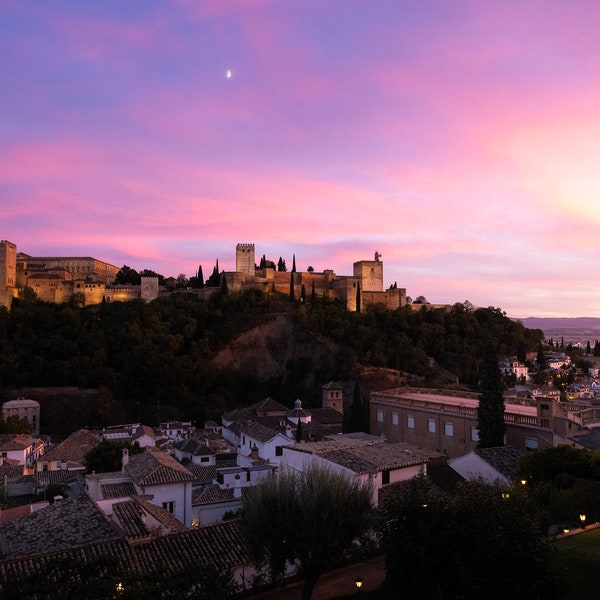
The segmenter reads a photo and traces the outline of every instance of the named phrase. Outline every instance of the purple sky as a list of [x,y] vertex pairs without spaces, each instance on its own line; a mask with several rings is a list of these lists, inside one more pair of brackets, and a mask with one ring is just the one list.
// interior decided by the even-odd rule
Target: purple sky
[[16,243],[19,251],[34,255],[90,255],[116,265],[152,269],[165,275],[194,274],[200,263],[207,277],[218,258],[221,269],[234,270],[236,242],[255,242],[257,257],[296,259],[298,270],[331,268],[340,275],[352,274],[352,262],[383,254],[385,286],[397,282],[413,299],[422,294],[432,303],[472,302],[475,306],[496,306],[511,316],[600,316],[600,2],[577,0],[295,0],[53,1],[0,0],[0,237]]

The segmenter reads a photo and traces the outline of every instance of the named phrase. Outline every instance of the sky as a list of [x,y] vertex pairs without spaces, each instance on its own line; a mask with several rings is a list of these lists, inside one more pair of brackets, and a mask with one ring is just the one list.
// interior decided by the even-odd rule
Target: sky
[[166,276],[194,275],[200,264],[207,278],[218,259],[220,270],[235,271],[235,244],[255,243],[257,258],[296,260],[297,269],[333,270],[339,275],[352,275],[354,262],[382,254],[385,287],[397,282],[414,299],[422,295],[431,303],[471,302],[474,306],[496,306],[512,317],[600,316],[600,2],[583,0],[97,0],[0,0],[0,238],[16,243],[18,251],[35,256],[91,256],[114,265],[153,270]]

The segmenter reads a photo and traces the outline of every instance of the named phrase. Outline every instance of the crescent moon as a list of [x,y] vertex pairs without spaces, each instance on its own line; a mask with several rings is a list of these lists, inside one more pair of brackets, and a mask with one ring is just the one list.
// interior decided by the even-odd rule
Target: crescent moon
[[226,69],[226,78],[228,79],[232,77],[232,71],[228,69],[227,71]]

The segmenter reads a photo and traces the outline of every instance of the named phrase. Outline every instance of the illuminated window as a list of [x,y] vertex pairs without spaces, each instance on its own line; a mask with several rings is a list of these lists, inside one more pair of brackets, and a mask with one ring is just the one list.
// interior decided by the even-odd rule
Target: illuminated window
[[453,423],[449,422],[445,422],[444,425],[444,435],[448,437],[453,437]]
[[433,419],[428,419],[428,431],[431,433],[435,433],[436,431],[436,421]]
[[407,418],[407,427],[410,428],[414,428],[415,426],[415,421],[414,416],[410,415],[408,415]]

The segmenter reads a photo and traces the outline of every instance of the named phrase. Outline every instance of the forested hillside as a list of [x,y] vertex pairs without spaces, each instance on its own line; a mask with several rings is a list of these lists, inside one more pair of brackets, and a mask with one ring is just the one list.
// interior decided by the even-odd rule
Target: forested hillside
[[385,367],[417,374],[434,381],[429,358],[458,377],[462,385],[477,386],[479,357],[490,346],[503,356],[536,349],[543,336],[540,330],[529,330],[506,317],[500,309],[473,309],[468,303],[455,305],[452,310],[415,311],[408,307],[393,312],[375,308],[352,314],[336,302],[315,298],[294,302],[284,296],[267,296],[256,290],[237,294],[223,293],[205,302],[183,292],[151,302],[109,303],[84,307],[41,303],[33,299],[15,300],[12,311],[0,310],[0,387],[3,400],[10,399],[24,388],[69,386],[86,390],[65,406],[63,394],[36,397],[42,404],[42,426],[47,433],[64,434],[83,426],[112,424],[139,419],[154,426],[159,420],[183,418],[202,422],[207,418],[216,418],[229,408],[254,402],[269,395],[290,407],[298,397],[309,407],[320,400],[320,385],[331,380],[350,380],[356,365]]

